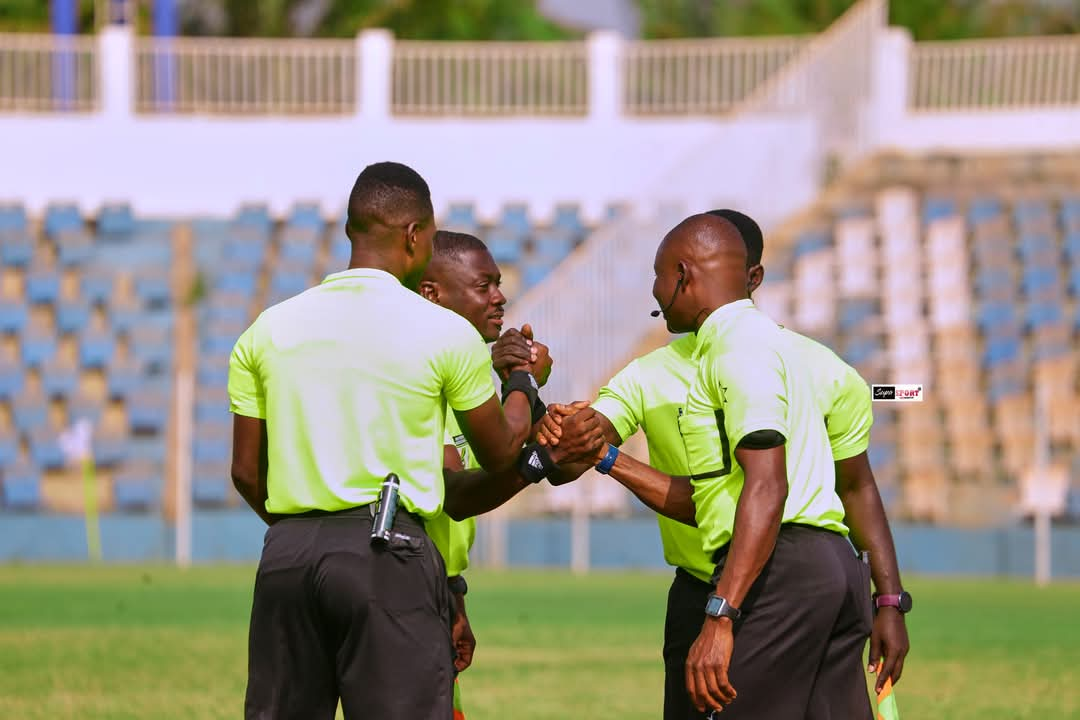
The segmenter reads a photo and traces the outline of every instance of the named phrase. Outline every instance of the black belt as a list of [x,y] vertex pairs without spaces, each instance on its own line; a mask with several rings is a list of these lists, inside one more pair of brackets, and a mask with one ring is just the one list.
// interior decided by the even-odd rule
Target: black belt
[[[363,505],[332,511],[313,509],[300,513],[284,515],[282,519],[299,518],[354,517],[370,521],[374,517],[376,504],[370,503]],[[416,526],[412,529],[424,530],[425,520],[417,514],[406,510],[403,506],[399,506],[395,518],[395,524],[402,522],[404,526]]]
[[[839,532],[813,525],[801,523],[787,522],[781,524],[780,531],[787,529],[803,529],[829,533],[843,536]],[[712,563],[718,563],[725,558],[730,548],[730,542],[729,542],[714,551],[712,558]]]

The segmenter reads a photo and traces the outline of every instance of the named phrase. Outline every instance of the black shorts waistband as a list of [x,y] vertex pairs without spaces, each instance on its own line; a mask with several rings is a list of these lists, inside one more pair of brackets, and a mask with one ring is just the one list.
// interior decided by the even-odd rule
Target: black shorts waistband
[[[801,523],[782,523],[780,527],[780,532],[795,530],[808,530],[832,534],[843,537],[839,532],[813,525]],[[718,563],[725,558],[730,548],[730,542],[714,551],[711,562]]]
[[[287,515],[281,519],[330,518],[334,517],[353,518],[370,522],[373,518],[374,503],[333,511],[314,509],[299,513]],[[399,506],[394,521],[394,527],[398,528],[425,531],[425,520],[417,514],[409,511],[403,506]]]

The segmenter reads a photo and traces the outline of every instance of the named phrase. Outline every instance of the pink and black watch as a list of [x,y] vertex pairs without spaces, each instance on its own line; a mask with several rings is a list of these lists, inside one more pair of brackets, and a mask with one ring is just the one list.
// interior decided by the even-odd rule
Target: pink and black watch
[[898,594],[881,594],[875,593],[873,596],[875,610],[885,607],[894,607],[902,614],[909,613],[913,605],[911,595],[905,591],[902,591]]

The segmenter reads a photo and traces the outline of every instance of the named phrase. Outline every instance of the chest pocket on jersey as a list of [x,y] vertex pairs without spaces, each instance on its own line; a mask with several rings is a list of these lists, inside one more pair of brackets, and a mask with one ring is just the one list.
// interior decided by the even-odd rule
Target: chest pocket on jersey
[[731,473],[732,467],[729,438],[726,432],[724,410],[718,407],[711,417],[707,415],[680,415],[678,419],[679,430],[684,442],[692,480],[702,480],[726,476]]

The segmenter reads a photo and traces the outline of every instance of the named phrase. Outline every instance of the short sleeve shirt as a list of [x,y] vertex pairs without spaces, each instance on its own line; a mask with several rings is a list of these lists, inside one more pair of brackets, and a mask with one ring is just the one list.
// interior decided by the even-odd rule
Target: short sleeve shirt
[[294,514],[312,510],[334,511],[373,502],[386,475],[392,471],[400,477],[402,503],[408,510],[430,518],[439,513],[443,503],[442,454],[446,408],[467,412],[494,396],[489,353],[479,334],[466,320],[403,287],[394,276],[379,270],[359,268],[331,275],[319,285],[264,311],[236,342],[230,361],[228,385],[232,412],[266,420],[268,443],[268,512]]
[[679,423],[686,449],[703,548],[709,554],[730,542],[735,512],[746,476],[735,457],[735,448],[750,433],[769,429],[784,435],[789,490],[781,521],[813,525],[846,533],[843,508],[835,491],[835,474],[829,442],[812,377],[793,342],[779,326],[755,308],[749,299],[725,305],[712,313],[699,330],[697,351],[698,371],[687,397],[686,410]]
[[[473,516],[462,521],[455,521],[443,512],[425,522],[425,526],[429,536],[442,556],[447,570],[447,577],[459,576],[469,567],[469,554],[474,543],[476,534],[476,521]],[[455,447],[460,455],[462,464],[465,469],[476,469],[480,468],[452,412],[448,412],[446,420],[446,435],[444,443]]]

